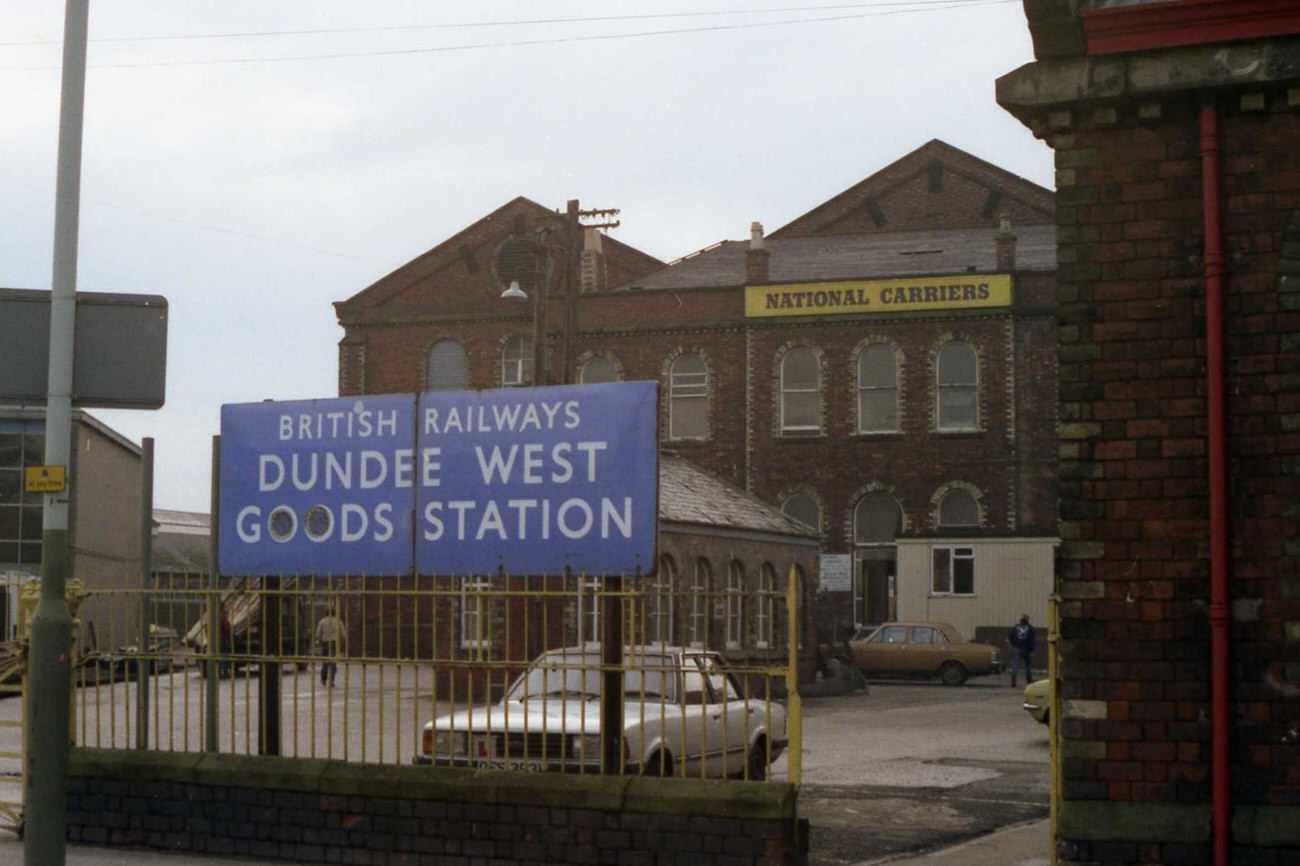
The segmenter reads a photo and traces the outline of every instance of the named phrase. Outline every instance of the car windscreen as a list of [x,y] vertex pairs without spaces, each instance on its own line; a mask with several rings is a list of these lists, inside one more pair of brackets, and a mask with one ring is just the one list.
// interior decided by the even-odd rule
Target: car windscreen
[[[517,679],[506,696],[506,700],[520,700],[550,696],[557,696],[580,699],[598,699],[601,693],[602,681],[599,655],[591,653],[554,653],[542,657],[523,675]],[[628,698],[648,697],[655,698],[672,698],[675,691],[673,687],[675,670],[669,659],[663,657],[638,655],[629,661],[636,666],[624,671],[624,695]]]

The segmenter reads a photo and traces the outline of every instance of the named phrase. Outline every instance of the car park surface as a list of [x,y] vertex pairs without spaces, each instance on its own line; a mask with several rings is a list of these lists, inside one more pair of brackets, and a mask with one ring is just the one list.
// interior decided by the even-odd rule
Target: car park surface
[[[891,861],[903,854],[933,851],[1048,816],[1048,730],[1027,720],[1020,706],[1021,689],[1009,689],[1006,676],[973,677],[963,689],[950,689],[935,681],[874,681],[867,691],[804,700],[803,771],[798,810],[811,824],[809,866],[844,866]],[[931,861],[959,866],[987,862],[958,855]],[[783,778],[785,758],[773,767],[774,778]],[[1045,841],[1039,853],[1046,864],[1050,845]],[[1013,858],[1001,862],[1006,866],[1019,862]]]
[[945,685],[960,685],[970,677],[1000,672],[1002,667],[997,648],[984,644],[965,641],[953,626],[946,623],[915,621],[886,622],[874,630],[861,632],[848,642],[854,663],[867,675],[896,675],[920,677],[938,676]]

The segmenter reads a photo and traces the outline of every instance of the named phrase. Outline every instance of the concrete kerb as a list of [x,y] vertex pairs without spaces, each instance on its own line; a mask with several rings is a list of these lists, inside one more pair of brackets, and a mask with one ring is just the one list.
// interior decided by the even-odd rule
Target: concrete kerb
[[1049,818],[998,829],[994,832],[950,847],[922,853],[905,852],[858,863],[852,866],[978,866],[1048,866],[1051,861],[1051,830]]

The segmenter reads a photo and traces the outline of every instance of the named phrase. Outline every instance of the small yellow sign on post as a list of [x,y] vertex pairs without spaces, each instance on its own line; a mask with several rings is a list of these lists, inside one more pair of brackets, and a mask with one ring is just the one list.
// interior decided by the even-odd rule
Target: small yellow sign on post
[[62,465],[54,465],[50,466],[34,466],[25,468],[25,492],[32,493],[51,493],[60,492],[66,489],[66,467]]

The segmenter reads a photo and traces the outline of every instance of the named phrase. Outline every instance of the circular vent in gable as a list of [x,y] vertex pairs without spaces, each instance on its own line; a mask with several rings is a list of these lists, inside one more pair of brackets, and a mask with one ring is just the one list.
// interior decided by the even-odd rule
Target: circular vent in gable
[[538,263],[536,247],[531,239],[524,237],[508,237],[498,246],[494,259],[497,280],[503,289],[509,286],[511,280],[517,280],[523,289],[530,292],[537,283]]

